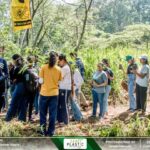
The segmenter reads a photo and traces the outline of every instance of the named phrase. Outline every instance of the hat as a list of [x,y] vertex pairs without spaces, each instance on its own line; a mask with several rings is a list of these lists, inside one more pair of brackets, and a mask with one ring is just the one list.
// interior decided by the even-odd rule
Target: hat
[[127,55],[125,60],[128,61],[134,59],[134,57],[130,55]]
[[144,54],[139,57],[141,59],[148,60],[148,56]]

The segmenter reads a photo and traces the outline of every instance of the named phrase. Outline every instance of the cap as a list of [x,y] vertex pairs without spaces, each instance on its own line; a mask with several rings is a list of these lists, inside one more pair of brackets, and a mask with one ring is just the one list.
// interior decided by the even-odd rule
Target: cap
[[130,55],[127,55],[125,60],[128,61],[134,59],[134,57]]
[[141,59],[148,60],[148,56],[144,54],[139,57]]

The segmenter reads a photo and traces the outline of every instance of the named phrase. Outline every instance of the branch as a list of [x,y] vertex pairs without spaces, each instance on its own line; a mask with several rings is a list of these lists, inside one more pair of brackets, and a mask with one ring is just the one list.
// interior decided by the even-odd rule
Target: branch
[[47,31],[48,30],[45,30],[42,36],[38,42],[37,45],[38,47],[39,45],[42,41]]
[[82,32],[81,32],[78,42],[77,40],[77,45],[74,50],[77,51],[78,51],[82,42],[84,35],[87,22],[88,16],[88,14],[92,5],[93,0],[90,0],[90,2],[87,8],[86,0],[84,0],[85,6],[85,14],[83,22]]
[[66,4],[73,6],[80,6],[74,3],[70,3],[65,1],[66,0],[60,0]]
[[[33,19],[37,11],[43,2],[44,1],[43,0],[39,0],[41,1],[38,1],[38,3],[35,9],[33,10],[32,15],[32,19]],[[48,1],[46,0],[44,2],[45,3]],[[34,4],[35,3],[31,4],[34,5]],[[31,1],[34,2],[33,0]]]

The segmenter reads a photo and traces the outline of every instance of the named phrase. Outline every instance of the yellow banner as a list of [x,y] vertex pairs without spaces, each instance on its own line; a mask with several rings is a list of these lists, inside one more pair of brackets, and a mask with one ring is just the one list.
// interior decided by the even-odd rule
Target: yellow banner
[[13,27],[14,31],[22,30],[32,28],[32,24],[30,10],[30,0],[12,0],[11,3],[11,15],[13,22]]

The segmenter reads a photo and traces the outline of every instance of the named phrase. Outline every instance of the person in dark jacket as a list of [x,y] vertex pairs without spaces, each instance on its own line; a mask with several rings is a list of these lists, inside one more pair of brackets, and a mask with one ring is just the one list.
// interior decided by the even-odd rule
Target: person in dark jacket
[[82,59],[78,57],[77,53],[70,53],[70,57],[73,59],[75,59],[75,64],[79,70],[83,79],[84,79],[85,72],[85,68],[82,60],[80,60]]
[[11,121],[13,117],[14,118],[17,114],[18,118],[18,120],[22,121],[26,121],[26,93],[24,83],[24,71],[22,70],[23,68],[23,60],[21,56],[17,54],[16,54],[12,56],[13,64],[14,62],[15,67],[13,75],[13,84],[15,84],[15,88],[13,93],[10,105],[7,113],[6,116],[5,120],[7,121]]
[[5,95],[6,89],[6,82],[8,78],[8,69],[6,60],[0,57],[0,113],[1,111],[1,110],[5,102],[5,98],[6,94]]
[[13,93],[15,86],[15,84],[13,82],[13,76],[15,67],[12,62],[9,62],[8,67],[9,71],[10,85],[10,92],[11,98]]
[[38,85],[38,74],[36,70],[33,65],[33,61],[31,56],[29,56],[28,58],[27,56],[28,68],[28,74],[27,72],[26,76],[30,74],[31,74],[34,80],[34,84],[35,82],[34,86],[34,90],[30,91],[26,90],[28,91],[27,94],[27,104],[29,119],[29,121],[32,121],[32,114],[34,102],[36,96],[36,92],[38,88],[37,89]]

